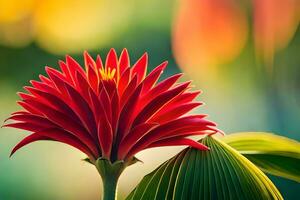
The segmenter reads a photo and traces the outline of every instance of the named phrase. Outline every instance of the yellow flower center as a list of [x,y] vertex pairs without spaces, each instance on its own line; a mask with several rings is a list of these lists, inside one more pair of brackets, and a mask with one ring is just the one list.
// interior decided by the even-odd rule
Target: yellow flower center
[[116,72],[116,69],[112,69],[108,67],[109,68],[104,67],[106,68],[103,68],[99,70],[100,72],[100,73],[102,80],[111,80],[113,79]]

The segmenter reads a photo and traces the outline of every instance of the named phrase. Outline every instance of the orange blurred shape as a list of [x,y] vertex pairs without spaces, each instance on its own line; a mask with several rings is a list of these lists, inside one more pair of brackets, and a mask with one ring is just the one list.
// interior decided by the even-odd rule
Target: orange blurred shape
[[211,67],[231,61],[240,53],[246,42],[248,29],[246,16],[241,9],[236,0],[181,0],[179,3],[179,7],[175,18],[173,30],[173,48],[175,56],[179,65],[190,72],[198,73],[200,71],[196,68],[204,66]]
[[258,54],[262,55],[264,60],[269,63],[272,62],[274,54],[276,50],[284,48],[289,42],[292,38],[297,28],[299,22],[300,0],[253,0],[254,12],[254,29],[255,43]]

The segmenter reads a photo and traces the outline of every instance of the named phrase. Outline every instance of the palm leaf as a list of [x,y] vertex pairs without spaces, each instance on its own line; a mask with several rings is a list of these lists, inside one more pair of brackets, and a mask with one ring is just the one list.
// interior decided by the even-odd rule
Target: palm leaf
[[290,179],[295,181],[300,182],[300,143],[294,140],[284,137],[276,135],[270,133],[258,132],[246,132],[244,133],[237,133],[228,135],[222,138],[223,141],[228,144],[232,147],[237,150],[260,168],[264,172]]
[[210,147],[211,151],[200,151],[193,148],[187,148],[172,158],[161,165],[151,173],[145,176],[133,191],[128,195],[127,200],[154,199],[158,200],[163,199],[171,199],[175,200],[188,199],[250,199],[258,199],[262,200],[275,199],[282,199],[281,195],[277,189],[264,173],[247,159],[225,143],[212,137],[206,137],[201,142]]

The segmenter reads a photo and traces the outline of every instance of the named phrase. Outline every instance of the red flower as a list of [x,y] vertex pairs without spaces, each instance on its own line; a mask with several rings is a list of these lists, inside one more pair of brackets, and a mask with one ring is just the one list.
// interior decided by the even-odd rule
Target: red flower
[[35,141],[42,140],[51,140],[68,144],[78,149],[86,154],[92,162],[102,157],[112,161],[121,160],[129,161],[137,152],[151,147],[181,145],[188,145],[206,151],[206,146],[187,138],[187,136],[195,135],[210,134],[218,131],[213,123],[204,119],[205,115],[184,115],[202,103],[192,101],[201,92],[197,91],[193,92],[189,91],[190,82],[175,84],[182,74],[174,75],[156,84],[167,63],[162,63],[146,76],[148,57],[146,53],[130,68],[128,52],[125,48],[118,59],[115,50],[111,48],[103,65],[100,56],[94,61],[88,53],[84,52],[85,70],[74,60],[70,56],[66,56],[66,62],[59,61],[61,72],[46,66],[47,77],[40,75],[40,81],[31,81],[32,86],[24,87],[29,93],[18,93],[22,100],[18,102],[25,110],[13,113],[9,119],[14,121],[3,126],[13,127],[34,132],[19,143],[12,149],[12,154],[20,148]]

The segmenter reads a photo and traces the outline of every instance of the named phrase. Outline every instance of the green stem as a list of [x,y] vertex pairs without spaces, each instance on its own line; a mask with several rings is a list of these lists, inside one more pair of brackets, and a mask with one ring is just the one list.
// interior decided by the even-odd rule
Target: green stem
[[118,181],[119,177],[115,177],[111,176],[111,177],[102,178],[103,186],[103,195],[102,200],[116,200],[117,198],[117,189]]
[[95,164],[102,179],[103,187],[103,191],[102,200],[116,200],[117,198],[117,187],[119,178],[126,166],[125,166],[124,162],[120,161],[116,161],[116,162],[112,164],[109,160],[101,158],[97,160]]

